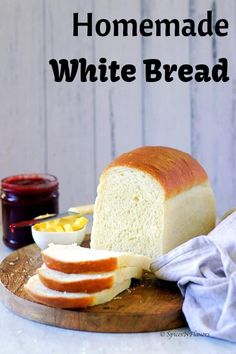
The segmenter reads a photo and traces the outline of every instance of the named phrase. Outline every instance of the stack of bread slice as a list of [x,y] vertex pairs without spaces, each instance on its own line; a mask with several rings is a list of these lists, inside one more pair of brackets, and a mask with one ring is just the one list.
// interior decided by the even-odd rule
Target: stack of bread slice
[[151,259],[148,257],[125,252],[118,252],[89,249],[75,245],[57,245],[51,244],[46,250],[42,251],[42,256],[44,263],[38,270],[36,275],[34,275],[30,278],[25,286],[26,291],[35,301],[50,306],[62,308],[81,308],[101,304],[109,301],[130,286],[132,278],[140,279],[144,270],[149,270]]

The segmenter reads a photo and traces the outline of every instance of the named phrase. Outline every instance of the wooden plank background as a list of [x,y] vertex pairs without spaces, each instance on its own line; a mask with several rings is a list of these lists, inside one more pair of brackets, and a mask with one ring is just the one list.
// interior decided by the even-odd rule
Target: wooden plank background
[[[73,205],[93,202],[100,173],[113,158],[121,153],[142,145],[166,145],[175,147],[191,153],[203,164],[209,174],[217,200],[219,215],[236,204],[236,54],[236,4],[234,0],[73,0],[0,0],[0,177],[23,172],[48,172],[56,175],[60,182],[60,198],[61,210]],[[51,58],[79,58],[84,57],[91,63],[97,63],[100,57],[105,57],[109,60],[118,60],[121,65],[129,62],[136,64],[137,72],[141,72],[142,59],[157,58],[167,63],[206,63],[211,66],[221,57],[229,58],[230,81],[226,83],[182,83],[177,80],[171,83],[145,83],[141,75],[133,83],[80,83],[78,79],[71,83],[55,83],[48,62]],[[192,18],[197,21],[205,16],[206,10],[213,10],[214,18],[227,18],[230,25],[229,36],[221,38],[215,37],[175,38],[141,37],[127,38],[72,36],[72,14],[77,11],[86,18],[87,12],[93,12],[95,19],[134,18],[138,20],[145,18]]]

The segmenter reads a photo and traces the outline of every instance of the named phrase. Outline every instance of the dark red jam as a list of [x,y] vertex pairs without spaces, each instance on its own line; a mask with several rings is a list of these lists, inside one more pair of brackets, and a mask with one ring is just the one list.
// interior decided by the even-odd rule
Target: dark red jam
[[23,174],[21,175],[13,176],[2,179],[1,190],[2,210],[3,240],[6,245],[14,249],[27,245],[33,242],[31,233],[31,229],[29,226],[18,228],[11,230],[10,225],[20,221],[32,219],[40,215],[47,214],[58,213],[58,199],[59,195],[57,178],[51,175],[41,174]]

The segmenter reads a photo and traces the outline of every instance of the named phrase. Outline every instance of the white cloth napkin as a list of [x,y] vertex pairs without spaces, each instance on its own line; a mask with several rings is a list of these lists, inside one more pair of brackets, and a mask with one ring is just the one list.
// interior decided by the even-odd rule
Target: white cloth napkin
[[184,315],[191,330],[199,333],[203,333],[210,336],[231,341],[236,342],[236,211],[217,226],[208,236],[199,236],[192,239],[172,250],[168,253],[159,257],[152,263],[151,268],[157,277],[164,280],[177,282],[179,289],[184,297],[183,310]]

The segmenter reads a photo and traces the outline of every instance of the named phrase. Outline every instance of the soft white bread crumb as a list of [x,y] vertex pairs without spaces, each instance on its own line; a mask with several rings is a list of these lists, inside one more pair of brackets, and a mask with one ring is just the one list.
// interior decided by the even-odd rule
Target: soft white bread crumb
[[125,251],[152,256],[162,252],[161,236],[164,229],[164,193],[163,189],[155,179],[141,171],[124,167],[115,167],[110,170],[101,178],[97,193],[94,216],[91,240],[91,248]]
[[140,279],[142,276],[142,269],[137,267],[128,267],[120,268],[114,271],[109,272],[97,273],[68,274],[50,269],[44,264],[38,269],[38,273],[39,273],[48,279],[55,280],[62,283],[81,282],[85,280],[87,281],[89,280],[93,281],[94,280],[104,279],[112,277],[114,280],[114,284],[119,283],[127,279],[132,278]]
[[149,270],[151,259],[148,257],[127,252],[118,252],[103,250],[99,250],[89,249],[75,245],[55,245],[51,244],[46,250],[42,251],[42,256],[44,261],[49,268],[66,273],[76,273],[99,272],[110,271],[124,267],[137,267],[142,269]]
[[55,307],[68,308],[84,307],[91,306],[101,304],[109,301],[113,299],[116,295],[120,293],[126,289],[130,286],[130,280],[126,280],[109,289],[104,290],[99,292],[90,294],[82,293],[73,293],[61,292],[49,289],[41,283],[38,275],[34,275],[34,276],[30,278],[25,286],[25,289],[30,296],[35,300],[40,303]]
[[44,264],[38,271],[39,277],[42,283],[47,287],[54,290],[72,292],[85,292],[90,293],[99,291],[110,288],[126,280],[133,278],[140,279],[142,276],[142,269],[137,267],[128,267],[120,268],[114,271],[101,273],[95,273],[73,274],[67,274],[47,268]]

